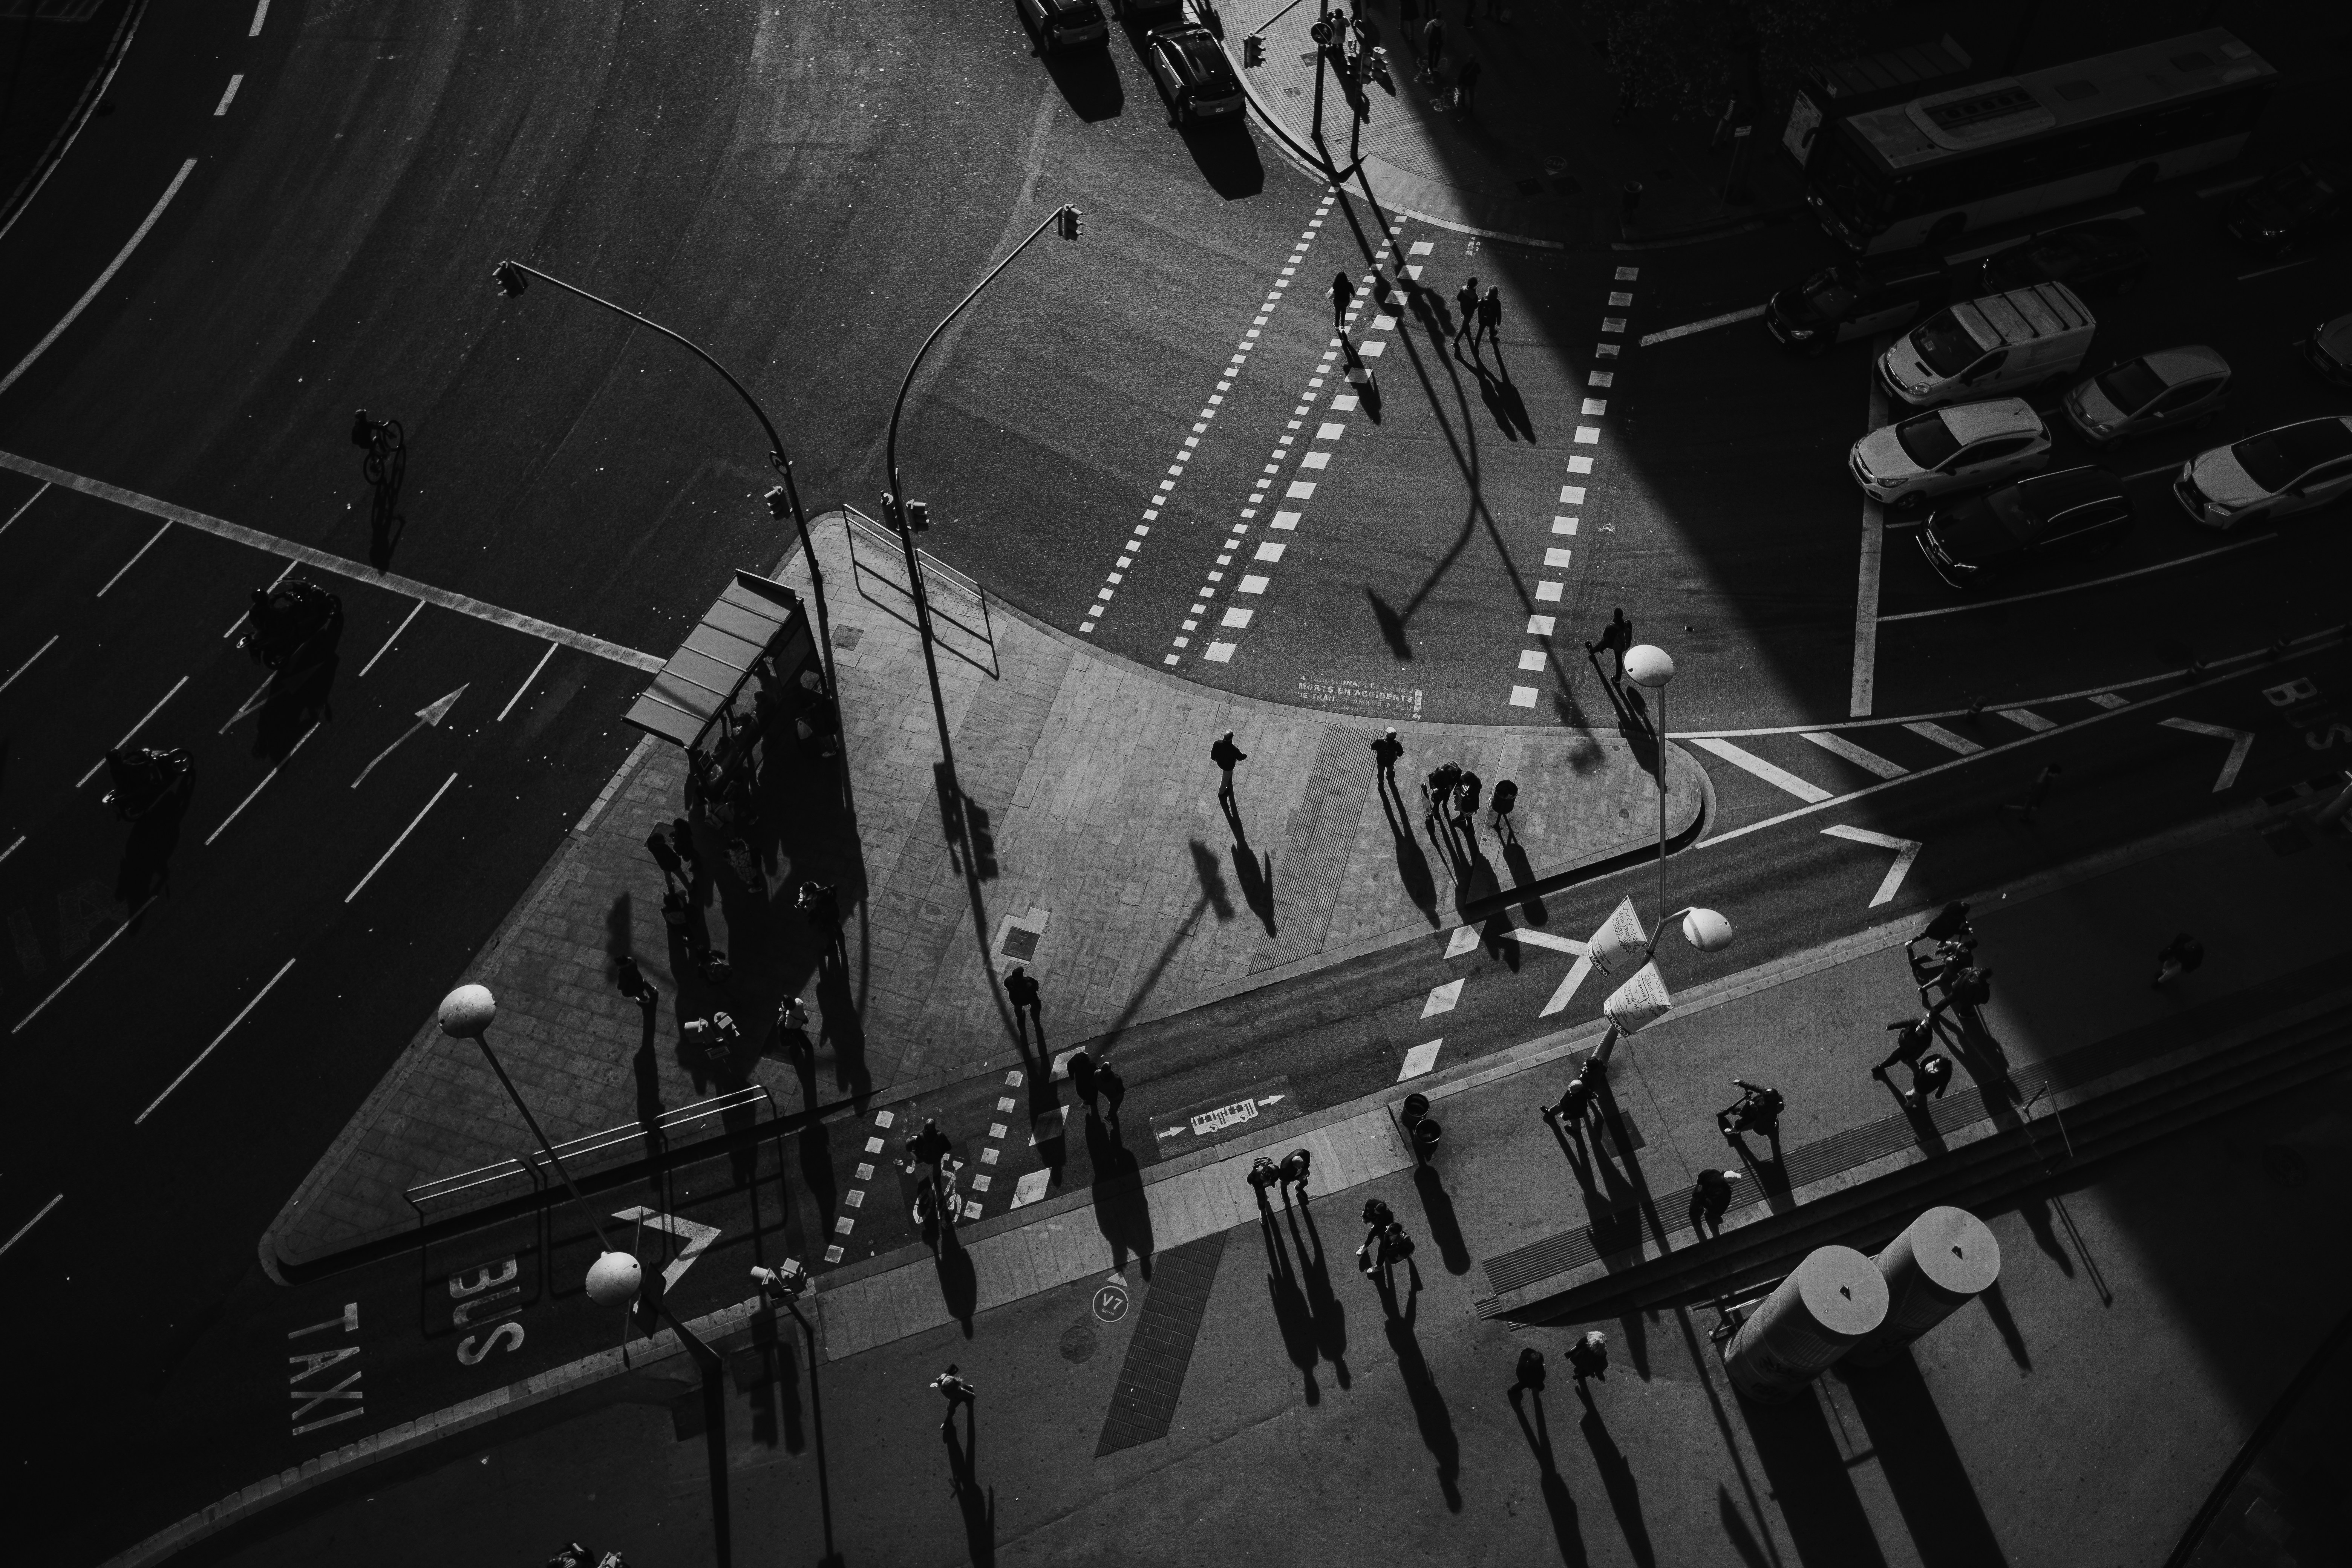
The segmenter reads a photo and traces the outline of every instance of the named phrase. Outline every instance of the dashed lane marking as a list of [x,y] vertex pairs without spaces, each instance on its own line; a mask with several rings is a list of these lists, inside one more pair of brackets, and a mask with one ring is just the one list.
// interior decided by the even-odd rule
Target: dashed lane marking
[[185,1081],[259,1004],[295,964],[296,960],[289,957],[278,970],[197,1056],[134,1120],[134,1126],[142,1124],[182,1083]]
[[105,952],[160,897],[160,893],[150,896],[87,955],[65,979],[12,1028],[12,1035],[20,1032],[28,1026]]
[[348,904],[354,900],[373,879],[397,851],[459,776],[454,771],[378,860],[346,896],[344,902]]
[[1645,335],[1639,340],[1640,346],[1650,346],[1731,324],[1760,317],[1765,313],[1766,306],[1759,306],[1721,314]]
[[98,591],[94,597],[102,598],[170,530],[171,524],[167,521],[162,525]]
[[4,533],[29,510],[36,502],[53,486],[46,480],[9,516],[5,522],[0,522],[0,533]]
[[2054,722],[2025,708],[2016,707],[1996,710],[1999,716],[2030,731],[2038,732],[2056,728]]
[[[184,674],[146,713],[128,730],[110,750],[118,751],[125,747],[188,682],[190,678]],[[105,765],[106,756],[102,754],[79,780],[74,787],[79,790],[87,786],[90,781]]]
[[233,74],[229,79],[223,94],[213,112],[215,117],[225,117],[237,94],[243,79],[243,74]]
[[1437,985],[1430,992],[1420,1017],[1425,1018],[1452,1010],[1458,1003],[1465,983],[1461,978]]
[[204,845],[208,847],[230,826],[236,818],[278,774],[312,735],[318,731],[320,724],[314,721],[288,751],[284,758],[272,767],[247,795],[204,840]]
[[425,606],[422,600],[416,603],[358,673],[358,678],[364,678],[379,660],[390,650],[394,644]]
[[196,166],[197,160],[190,157],[183,165],[140,226],[101,273],[69,310],[0,382],[0,394],[5,394],[59,339],[107,286],[157,223]]
[[0,681],[0,692],[4,692],[36,662],[53,647],[59,639],[58,634],[53,634],[41,647],[21,663],[4,681]]
[[62,1202],[63,1194],[59,1193],[54,1196],[37,1213],[13,1234],[5,1243],[0,1243],[0,1256],[4,1256],[20,1241]]
[[1831,799],[1832,792],[1822,788],[1789,772],[1727,742],[1711,739],[1699,739],[1690,742],[1810,804]]
[[665,661],[661,658],[395,574],[377,572],[373,567],[95,479],[67,472],[12,453],[0,451],[0,466],[125,508],[204,531],[329,573],[583,651],[645,672],[659,672]]
[[1875,617],[1880,624],[1940,617],[2079,592],[2153,574],[2274,541],[2279,535],[2266,532],[2226,545],[2125,572],[2060,587]]
[[1906,723],[1902,727],[1953,752],[1965,755],[1975,753],[1984,749],[1979,743],[1960,736],[1938,724],[1924,721]]
[[1801,738],[1881,777],[1892,779],[1902,776],[1910,771],[1902,765],[1855,744],[1834,733],[1818,731],[1801,731]]
[[1433,1070],[1437,1061],[1443,1043],[1443,1037],[1412,1047],[1406,1054],[1396,1081],[1401,1081],[1424,1075]]

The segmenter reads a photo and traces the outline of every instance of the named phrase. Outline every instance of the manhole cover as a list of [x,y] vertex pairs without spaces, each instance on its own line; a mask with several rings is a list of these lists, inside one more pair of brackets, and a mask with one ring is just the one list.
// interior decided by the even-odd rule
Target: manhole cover
[[2274,1184],[2286,1189],[2301,1188],[2308,1182],[2310,1173],[2307,1163],[2298,1152],[2286,1146],[2272,1146],[2263,1150],[2261,1158],[2263,1173]]
[[1066,1329],[1060,1337],[1059,1347],[1062,1357],[1073,1363],[1082,1363],[1095,1354],[1098,1345],[1097,1336],[1091,1323],[1080,1321]]

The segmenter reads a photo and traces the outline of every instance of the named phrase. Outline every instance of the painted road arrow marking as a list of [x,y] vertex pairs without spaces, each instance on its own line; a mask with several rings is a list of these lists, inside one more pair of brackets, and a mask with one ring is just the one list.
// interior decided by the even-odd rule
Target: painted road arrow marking
[[1550,1016],[1565,1008],[1593,967],[1591,957],[1580,953],[1572,966],[1539,1013],[1538,1016]]
[[[1493,933],[1498,940],[1517,942],[1524,945],[1542,948],[1582,957],[1586,951],[1586,944],[1580,941],[1533,930],[1507,927]],[[1459,957],[1478,946],[1484,933],[1479,926],[1466,924],[1456,929],[1449,942],[1445,956],[1450,959]]]
[[1824,834],[1881,848],[1896,850],[1896,857],[1870,902],[1873,908],[1890,902],[1924,847],[1922,842],[1897,837],[1848,826],[1840,825],[1822,828]]
[[467,687],[462,685],[458,689],[416,712],[415,723],[364,767],[350,787],[355,789],[375,767],[408,739],[423,728],[438,726]]
[[667,1266],[662,1274],[666,1289],[675,1288],[682,1277],[721,1232],[721,1227],[698,1224],[639,1206],[614,1212],[614,1218],[641,1223],[645,1226],[669,1233],[686,1243],[679,1255]]
[[2209,724],[2181,718],[2168,718],[2158,721],[2161,727],[2229,741],[2232,743],[2212,788],[2213,794],[2226,791],[2235,781],[2255,739],[2254,732]]

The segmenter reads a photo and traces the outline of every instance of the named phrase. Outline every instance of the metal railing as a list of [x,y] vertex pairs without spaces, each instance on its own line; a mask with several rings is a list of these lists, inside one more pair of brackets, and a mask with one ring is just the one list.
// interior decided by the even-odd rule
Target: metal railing
[[[986,593],[976,581],[920,549],[916,552],[930,602],[931,617],[976,639],[986,650],[986,663],[946,637],[935,637],[937,646],[995,677],[999,674],[995,656],[992,615]],[[908,619],[898,608],[866,591],[866,579],[873,577],[912,603],[912,587],[904,579],[903,553],[891,530],[845,503],[842,509],[853,562],[853,572],[862,596],[901,619]],[[980,621],[976,627],[941,604],[942,589],[950,601],[961,600],[969,606],[964,614]]]

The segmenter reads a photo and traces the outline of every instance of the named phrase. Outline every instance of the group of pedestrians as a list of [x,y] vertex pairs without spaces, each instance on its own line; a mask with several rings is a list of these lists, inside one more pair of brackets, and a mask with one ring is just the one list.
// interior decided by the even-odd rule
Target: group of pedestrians
[[[1458,346],[1466,335],[1474,360],[1482,340],[1492,344],[1500,357],[1499,331],[1504,310],[1498,286],[1490,285],[1481,291],[1477,279],[1472,275],[1454,293],[1457,313],[1449,339],[1449,346]],[[1326,293],[1333,307],[1334,331],[1345,329],[1347,316],[1356,299],[1356,287],[1347,272],[1338,271]],[[1435,300],[1435,295],[1408,278],[1405,286],[1426,299]],[[1388,289],[1386,279],[1376,275],[1375,296],[1384,296]],[[1442,304],[1436,310],[1442,315]]]

